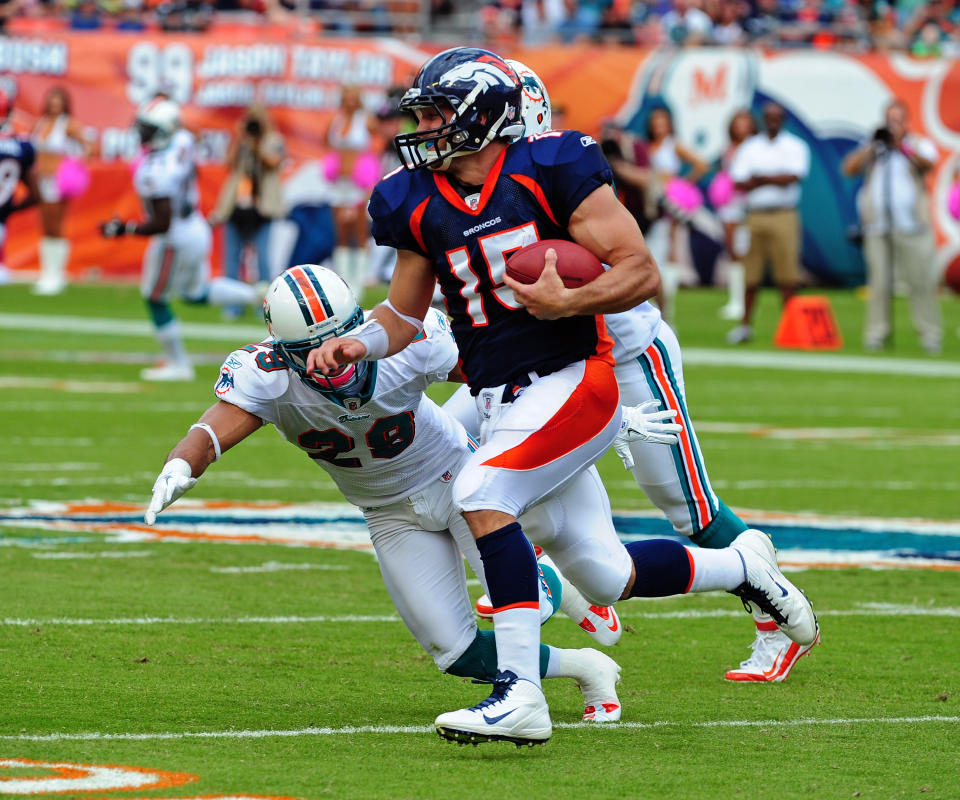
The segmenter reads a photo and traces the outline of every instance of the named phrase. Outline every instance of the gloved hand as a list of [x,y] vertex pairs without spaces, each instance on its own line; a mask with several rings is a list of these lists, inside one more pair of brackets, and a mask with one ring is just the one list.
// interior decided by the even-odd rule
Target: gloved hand
[[657,400],[651,400],[634,407],[623,406],[621,426],[614,443],[614,448],[621,459],[626,469],[630,469],[635,465],[629,446],[630,442],[645,441],[667,445],[678,444],[678,433],[683,430],[680,424],[664,421],[674,419],[678,412],[674,409],[656,411],[662,404]]
[[126,223],[117,217],[113,218],[100,224],[100,231],[102,236],[106,238],[116,238],[126,234]]
[[181,458],[175,458],[165,464],[154,485],[152,499],[144,515],[144,521],[149,525],[154,524],[157,514],[167,507],[197,484],[197,479],[192,477],[191,467],[187,461]]

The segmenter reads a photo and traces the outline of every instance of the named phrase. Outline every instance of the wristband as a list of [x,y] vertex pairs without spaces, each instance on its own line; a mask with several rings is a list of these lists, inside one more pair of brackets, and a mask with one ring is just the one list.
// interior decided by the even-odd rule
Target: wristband
[[203,429],[209,436],[213,445],[215,453],[215,461],[219,460],[221,456],[221,446],[218,438],[212,427],[207,424],[202,422],[198,422],[190,426],[190,430],[197,429]]
[[124,230],[126,234],[137,234],[138,222],[131,220],[126,222],[124,226]]
[[363,360],[372,361],[384,358],[388,352],[389,344],[389,336],[380,322],[375,319],[371,319],[346,334],[349,338],[359,340],[366,348],[366,353]]
[[406,322],[414,327],[418,333],[422,332],[424,325],[423,320],[400,312],[395,308],[388,298],[383,301],[383,305],[390,309],[393,313]]

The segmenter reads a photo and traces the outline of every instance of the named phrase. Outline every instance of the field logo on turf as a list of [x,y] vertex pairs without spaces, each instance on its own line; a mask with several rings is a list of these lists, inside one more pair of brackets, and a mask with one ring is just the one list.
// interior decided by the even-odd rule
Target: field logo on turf
[[[178,786],[198,780],[198,776],[187,773],[180,773],[126,766],[79,764],[75,763],[34,761],[25,759],[1,759],[0,764],[0,794],[21,795],[48,794],[70,794],[79,792],[140,791]],[[19,776],[8,774],[12,770],[46,771],[52,774]]]
[[[118,765],[95,765],[66,762],[49,762],[24,759],[0,759],[0,795],[68,794],[142,791],[174,787],[197,781],[197,775]],[[230,794],[230,795],[215,794],[180,798],[132,798],[128,795],[124,796],[125,800],[299,800],[291,797]],[[53,773],[41,775],[31,774],[21,776],[3,774],[18,771]]]
[[[45,548],[82,541],[82,534],[105,535],[108,542],[123,543],[164,540],[181,541],[195,540],[237,543],[264,543],[373,551],[361,511],[344,503],[311,504],[251,503],[182,499],[159,515],[155,525],[149,527],[142,521],[148,489],[143,504],[94,501],[61,502],[33,501],[28,506],[0,510],[0,540],[0,544]],[[770,534],[779,551],[781,565],[796,568],[906,568],[960,571],[960,521],[850,517],[740,510],[740,515],[748,524]],[[612,519],[623,542],[666,537],[682,542],[659,512],[616,512]],[[10,528],[40,530],[61,535],[13,535]],[[452,480],[452,473],[443,473],[440,480]]]

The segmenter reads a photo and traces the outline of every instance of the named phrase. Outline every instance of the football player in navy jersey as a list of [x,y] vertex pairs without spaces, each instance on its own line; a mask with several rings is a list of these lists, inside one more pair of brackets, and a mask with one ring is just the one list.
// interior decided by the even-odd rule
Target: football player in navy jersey
[[[546,742],[553,730],[538,674],[539,624],[536,558],[517,520],[520,513],[571,483],[610,447],[620,426],[621,416],[611,348],[601,314],[628,310],[656,294],[659,273],[632,215],[619,203],[611,187],[612,174],[594,139],[577,131],[552,131],[522,139],[521,86],[517,73],[496,54],[475,48],[453,48],[425,63],[398,107],[417,116],[418,128],[393,140],[404,165],[383,178],[375,189],[369,205],[375,241],[399,250],[388,299],[348,336],[329,339],[308,354],[307,369],[327,375],[347,363],[384,358],[404,348],[420,333],[437,280],[444,296],[468,385],[483,418],[480,446],[456,478],[453,497],[478,543],[492,603],[499,672],[491,697],[474,707],[440,715],[434,724],[444,738],[475,743],[500,739],[529,744]],[[631,596],[661,596],[711,588],[737,589],[767,606],[786,585],[781,616],[798,638],[813,640],[816,624],[808,602],[766,559],[766,548],[757,544],[697,554],[669,540],[619,546],[604,553],[605,589],[589,599],[604,605]],[[566,290],[556,270],[556,252],[548,249],[541,279],[525,287],[504,275],[506,258],[521,247],[549,237],[572,240],[586,247],[611,269],[584,287]],[[573,549],[593,559],[589,530]]]
[[[27,139],[15,136],[8,123],[9,117],[12,110],[12,104],[8,95],[0,88],[0,249],[3,245],[6,237],[6,221],[12,214],[35,205],[38,201],[39,195],[34,168],[36,154],[33,146]],[[15,199],[16,190],[21,182],[28,188],[27,194],[20,200]],[[6,267],[0,264],[0,283],[5,282]]]

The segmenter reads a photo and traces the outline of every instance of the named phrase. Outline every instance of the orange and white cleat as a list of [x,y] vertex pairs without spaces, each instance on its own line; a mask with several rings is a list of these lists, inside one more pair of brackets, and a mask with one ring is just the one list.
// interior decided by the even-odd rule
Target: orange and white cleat
[[584,697],[584,706],[583,720],[596,723],[616,722],[620,720],[622,711],[616,688],[621,676],[621,668],[615,661],[605,654],[592,648],[585,648],[574,652],[576,656],[580,673],[577,680]]
[[814,646],[820,643],[820,635],[818,630],[815,640],[811,644],[804,646],[792,641],[788,636],[779,630],[775,622],[757,622],[757,635],[751,646],[753,653],[739,667],[726,672],[725,679],[729,681],[746,682],[782,682],[788,677],[793,667],[802,656],[807,655]]

